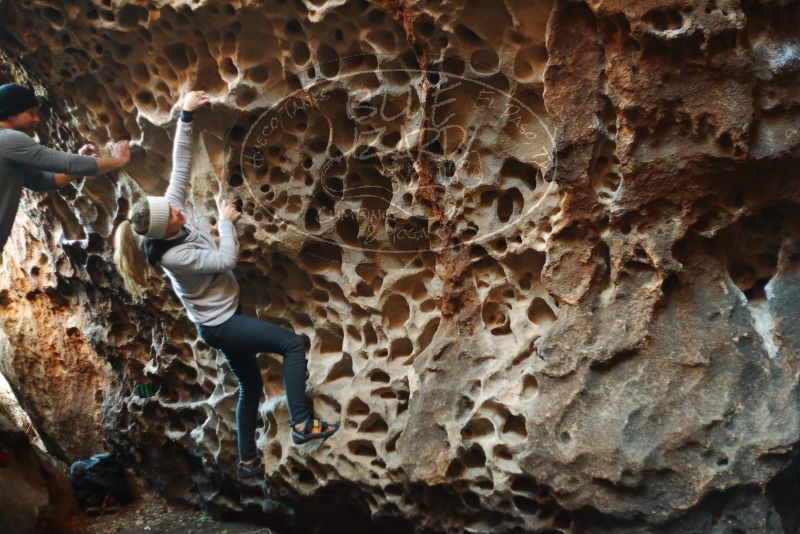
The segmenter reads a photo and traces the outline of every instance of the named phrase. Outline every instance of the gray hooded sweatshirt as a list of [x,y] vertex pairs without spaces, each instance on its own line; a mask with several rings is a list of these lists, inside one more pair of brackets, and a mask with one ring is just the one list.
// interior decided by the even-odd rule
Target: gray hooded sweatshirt
[[22,187],[37,191],[54,190],[58,188],[53,179],[53,173],[63,173],[73,175],[93,175],[97,173],[97,161],[92,157],[66,153],[44,147],[27,134],[16,130],[0,128],[0,252],[4,246],[10,234],[19,205]]
[[193,322],[209,326],[222,324],[236,312],[239,302],[239,287],[233,271],[238,261],[238,245],[234,224],[228,220],[220,220],[218,224],[219,246],[215,243],[208,231],[199,226],[193,215],[185,209],[185,200],[190,182],[193,152],[192,123],[178,120],[173,148],[173,169],[165,196],[171,205],[178,207],[186,218],[184,229],[188,234],[183,242],[167,250],[161,259],[161,266],[171,281],[173,289],[185,307],[189,317]]

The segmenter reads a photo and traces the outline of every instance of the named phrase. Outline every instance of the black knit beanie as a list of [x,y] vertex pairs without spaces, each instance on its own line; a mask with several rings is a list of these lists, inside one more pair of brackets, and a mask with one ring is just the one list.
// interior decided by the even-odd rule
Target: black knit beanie
[[39,105],[38,101],[35,94],[31,90],[16,84],[8,84],[0,85],[0,120],[2,120]]

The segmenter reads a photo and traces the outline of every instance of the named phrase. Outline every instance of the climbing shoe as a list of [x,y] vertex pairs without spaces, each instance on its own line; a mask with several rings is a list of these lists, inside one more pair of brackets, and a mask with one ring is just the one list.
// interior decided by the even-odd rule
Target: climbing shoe
[[252,462],[248,463],[238,462],[238,475],[240,479],[256,478],[257,477],[263,478],[265,473],[265,468],[262,462],[261,456],[259,454]]
[[[292,439],[295,444],[302,444],[313,440],[324,439],[332,435],[339,429],[339,425],[327,422],[307,416],[304,422],[302,430],[297,430],[296,425],[291,425],[292,431]],[[315,420],[318,424],[314,425]]]

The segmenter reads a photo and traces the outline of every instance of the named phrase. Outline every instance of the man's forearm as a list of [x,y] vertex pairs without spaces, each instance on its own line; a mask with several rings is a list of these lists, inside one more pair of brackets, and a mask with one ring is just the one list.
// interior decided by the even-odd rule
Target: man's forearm
[[121,158],[96,158],[97,166],[97,174],[102,174],[113,171],[119,169],[123,167],[127,164],[128,160]]
[[65,186],[70,182],[77,179],[82,178],[79,176],[74,176],[61,173],[57,173],[53,175],[53,181],[56,186],[60,188]]
[[[126,163],[124,160],[115,158],[97,158],[96,160],[98,169],[96,174],[102,174],[116,170],[123,167]],[[79,175],[71,175],[60,173],[58,173],[53,175],[53,180],[56,186],[60,188],[73,181],[83,178],[85,176]]]

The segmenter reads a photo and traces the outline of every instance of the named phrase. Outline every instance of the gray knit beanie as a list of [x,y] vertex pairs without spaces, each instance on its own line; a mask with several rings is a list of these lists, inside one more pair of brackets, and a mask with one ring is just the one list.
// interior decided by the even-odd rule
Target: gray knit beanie
[[150,216],[148,231],[144,236],[148,238],[163,239],[166,235],[169,218],[170,208],[168,200],[164,197],[147,196],[149,206]]

